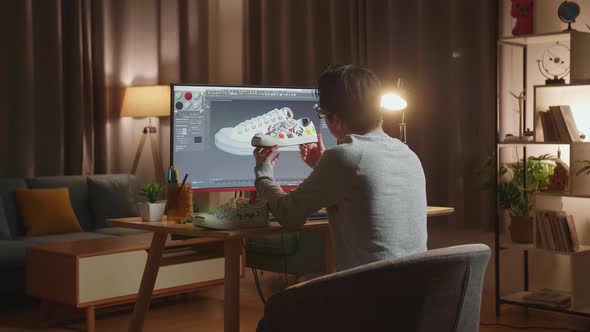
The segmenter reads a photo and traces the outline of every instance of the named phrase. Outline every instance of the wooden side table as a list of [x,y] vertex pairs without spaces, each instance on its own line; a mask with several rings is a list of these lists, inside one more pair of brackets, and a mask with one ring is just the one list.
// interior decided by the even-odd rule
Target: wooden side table
[[[50,244],[27,248],[26,267],[26,287],[27,293],[42,300],[42,310],[50,308],[52,303],[58,303],[86,310],[86,329],[91,332],[95,330],[95,309],[127,303],[135,301],[149,255],[147,251],[152,244],[153,233]],[[202,287],[217,284],[223,284],[224,272],[224,242],[219,239],[203,238],[171,241],[168,235],[160,238],[163,246],[160,251],[161,267],[150,296],[160,297],[189,292]],[[233,262],[237,267],[238,278],[244,274],[244,261],[240,259],[241,251],[237,254],[238,262]]]

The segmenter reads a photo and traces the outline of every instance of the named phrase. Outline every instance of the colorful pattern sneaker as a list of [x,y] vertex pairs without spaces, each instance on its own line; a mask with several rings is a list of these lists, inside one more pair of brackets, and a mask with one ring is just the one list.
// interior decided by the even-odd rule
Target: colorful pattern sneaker
[[298,120],[289,119],[273,126],[270,131],[265,134],[258,134],[253,137],[251,141],[252,146],[271,147],[277,144],[279,147],[290,146],[299,146],[297,145],[317,142],[317,134],[313,122],[307,118],[302,118]]
[[236,155],[251,155],[254,149],[250,143],[253,136],[267,132],[276,124],[293,118],[293,113],[289,107],[285,107],[278,109],[274,109],[260,116],[255,117],[240,123],[234,127],[221,128],[215,135],[215,143],[218,148],[228,153]]
[[234,229],[260,227],[267,226],[269,221],[268,213],[268,209],[266,201],[258,201],[251,204],[246,198],[233,198],[228,202],[220,206],[216,210],[206,213],[198,213],[192,216],[192,222],[193,226],[215,229]]

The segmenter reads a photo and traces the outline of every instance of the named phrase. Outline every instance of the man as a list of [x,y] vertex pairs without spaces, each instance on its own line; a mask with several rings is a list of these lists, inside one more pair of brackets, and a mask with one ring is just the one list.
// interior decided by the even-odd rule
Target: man
[[300,147],[302,160],[314,170],[295,190],[285,193],[273,178],[273,167],[279,160],[278,145],[271,148],[256,148],[254,152],[256,163],[255,171],[256,179],[255,185],[260,198],[268,201],[271,212],[284,226],[298,226],[304,224],[309,216],[325,206],[328,212],[336,266],[338,271],[384,259],[390,259],[425,251],[427,238],[425,179],[420,160],[406,145],[384,133],[382,126],[382,116],[380,104],[381,86],[376,76],[367,69],[353,65],[329,67],[319,78],[317,88],[319,99],[318,116],[324,118],[330,131],[342,144],[325,151],[320,134],[317,143],[308,144]]

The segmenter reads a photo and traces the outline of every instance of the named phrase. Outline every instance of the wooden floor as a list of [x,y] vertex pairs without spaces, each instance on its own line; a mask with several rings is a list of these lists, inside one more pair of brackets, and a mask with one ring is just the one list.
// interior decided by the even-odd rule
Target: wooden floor
[[[190,295],[180,296],[166,300],[161,300],[153,304],[145,324],[145,332],[176,331],[180,332],[197,331],[223,331],[223,286],[217,286]],[[521,308],[509,306],[503,306],[502,316],[496,319],[493,309],[493,297],[489,294],[484,294],[481,323],[499,323],[517,326],[566,327],[576,330],[590,330],[590,319],[580,318],[534,310],[526,310]],[[0,332],[48,331],[59,332],[83,331],[83,323],[80,319],[60,324],[56,327],[35,329],[34,324],[36,313],[33,307],[0,312]],[[241,331],[255,331],[256,325],[263,312],[263,307],[255,290],[253,279],[250,272],[247,277],[242,280],[241,317]],[[98,332],[126,332],[131,315],[131,306],[117,308],[117,311],[99,311],[96,323]],[[262,278],[262,283],[266,295],[282,287],[284,278],[276,274],[265,273]],[[503,326],[481,326],[481,332],[517,331],[514,329]],[[546,329],[529,329],[526,331],[540,332]]]
[[[145,332],[183,331],[223,331],[223,286],[208,288],[189,295],[180,296],[165,300],[159,300],[153,303],[145,324]],[[578,331],[590,330],[590,319],[520,308],[506,305],[502,307],[502,315],[497,319],[494,312],[493,297],[493,260],[491,260],[486,277],[481,319],[481,323],[498,323],[516,326],[565,327]],[[59,332],[83,331],[82,313],[79,314],[80,319],[60,324],[52,328],[34,329],[37,312],[35,307],[30,305],[0,311],[0,332],[48,331]],[[241,331],[255,331],[257,323],[263,312],[263,306],[257,294],[251,271],[247,269],[247,276],[241,280]],[[132,306],[118,307],[115,311],[107,309],[97,311],[96,332],[122,332],[127,330],[131,315]],[[452,236],[440,235],[433,231],[429,231],[429,248],[438,247],[470,242],[490,243],[491,234],[459,234],[453,230]],[[261,279],[263,291],[266,296],[283,288],[285,284],[284,275],[265,273]],[[517,331],[518,330],[503,326],[481,326],[480,331],[484,332]],[[538,332],[547,331],[546,329],[534,328],[526,331]],[[291,277],[289,283],[295,282]],[[2,299],[3,304],[8,299]]]

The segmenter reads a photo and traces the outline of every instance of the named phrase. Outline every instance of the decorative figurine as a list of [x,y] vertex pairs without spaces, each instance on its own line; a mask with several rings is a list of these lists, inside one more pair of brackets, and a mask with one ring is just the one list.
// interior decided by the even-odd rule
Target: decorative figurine
[[512,30],[512,34],[515,35],[532,34],[534,29],[534,23],[533,12],[534,0],[512,0],[511,16],[516,18],[516,24]]
[[523,132],[523,125],[524,109],[523,111],[524,106],[524,102],[526,99],[526,90],[522,90],[518,95],[512,92],[509,92],[512,96],[516,98],[518,102],[519,124],[519,129],[518,136],[508,134],[505,139],[505,141],[515,142],[522,141],[528,141],[532,139],[531,135],[525,135]]
[[565,77],[570,73],[570,49],[566,46],[557,42],[545,50],[541,58],[537,60],[539,72],[546,78],[546,85],[559,84],[565,84]]
[[568,191],[569,187],[569,168],[560,158],[555,160],[556,165],[554,169],[553,174],[549,176],[548,190],[552,191],[556,191],[563,192]]

